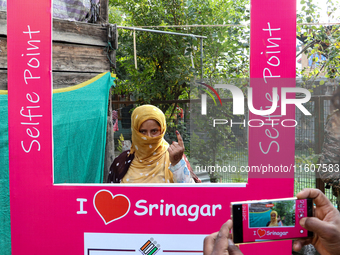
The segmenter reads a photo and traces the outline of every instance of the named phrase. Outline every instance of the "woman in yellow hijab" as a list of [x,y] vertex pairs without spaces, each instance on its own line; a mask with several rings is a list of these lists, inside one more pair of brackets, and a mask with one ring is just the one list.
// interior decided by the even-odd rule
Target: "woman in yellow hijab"
[[269,227],[278,226],[278,222],[277,217],[278,213],[275,211],[273,209],[270,213],[270,220],[267,224],[266,226]]
[[179,182],[186,183],[193,182],[185,160],[184,151],[184,144],[180,134],[176,131],[178,142],[174,142],[170,145],[163,139],[166,131],[166,121],[163,112],[158,108],[152,105],[144,105],[136,108],[133,112],[131,118],[132,142],[130,151],[125,151],[116,158],[111,166],[109,175],[108,182],[113,183],[168,183]]

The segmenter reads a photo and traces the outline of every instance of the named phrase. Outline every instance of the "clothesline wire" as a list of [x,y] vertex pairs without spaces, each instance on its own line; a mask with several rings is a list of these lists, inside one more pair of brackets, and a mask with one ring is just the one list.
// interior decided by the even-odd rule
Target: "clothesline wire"
[[135,67],[137,70],[137,66],[136,39],[136,31],[151,32],[156,33],[173,35],[184,36],[199,38],[200,39],[200,43],[201,61],[200,59],[201,65],[201,81],[203,81],[203,39],[204,39],[208,38],[205,36],[192,34],[180,33],[168,31],[163,31],[159,30],[149,29],[134,27],[117,26],[117,29],[122,29],[133,30],[133,35],[134,53]]
[[[244,24],[246,25],[238,24],[219,24],[215,25],[172,25],[154,26],[137,26],[135,27],[142,28],[181,28],[200,27],[248,27],[251,25],[249,24]],[[335,22],[333,23],[298,23],[297,26],[305,25],[310,26],[314,26],[319,25],[323,26],[336,25],[340,25],[340,22]]]
[[204,36],[191,34],[180,33],[168,31],[155,30],[140,28],[142,27],[133,27],[117,26],[118,29],[124,29],[136,31],[150,32],[157,33],[165,34],[176,35],[189,37],[193,37],[206,39],[208,37]]

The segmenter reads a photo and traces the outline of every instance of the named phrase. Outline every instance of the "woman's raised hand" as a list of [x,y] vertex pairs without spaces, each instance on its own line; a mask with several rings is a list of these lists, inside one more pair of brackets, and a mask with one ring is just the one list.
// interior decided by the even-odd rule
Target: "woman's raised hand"
[[171,165],[175,166],[178,162],[182,159],[184,152],[185,149],[183,140],[179,132],[177,130],[176,133],[178,142],[174,142],[169,146],[168,150],[170,158]]

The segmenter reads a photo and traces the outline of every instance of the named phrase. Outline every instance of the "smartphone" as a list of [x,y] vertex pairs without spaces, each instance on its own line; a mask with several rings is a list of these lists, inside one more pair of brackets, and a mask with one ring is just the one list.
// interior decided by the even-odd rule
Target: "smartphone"
[[304,217],[313,217],[313,199],[308,199],[286,198],[284,199],[277,199],[252,201],[236,202],[231,203],[231,213],[233,221],[233,239],[234,243],[248,243],[265,241],[284,240],[291,239],[312,237],[314,233],[302,228],[299,223],[299,220]]

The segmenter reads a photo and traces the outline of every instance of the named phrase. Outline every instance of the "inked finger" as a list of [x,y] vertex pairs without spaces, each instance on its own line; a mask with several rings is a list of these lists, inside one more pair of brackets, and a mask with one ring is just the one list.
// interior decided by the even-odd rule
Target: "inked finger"
[[182,138],[179,132],[177,130],[176,132],[178,143],[181,147],[184,147],[184,143]]

